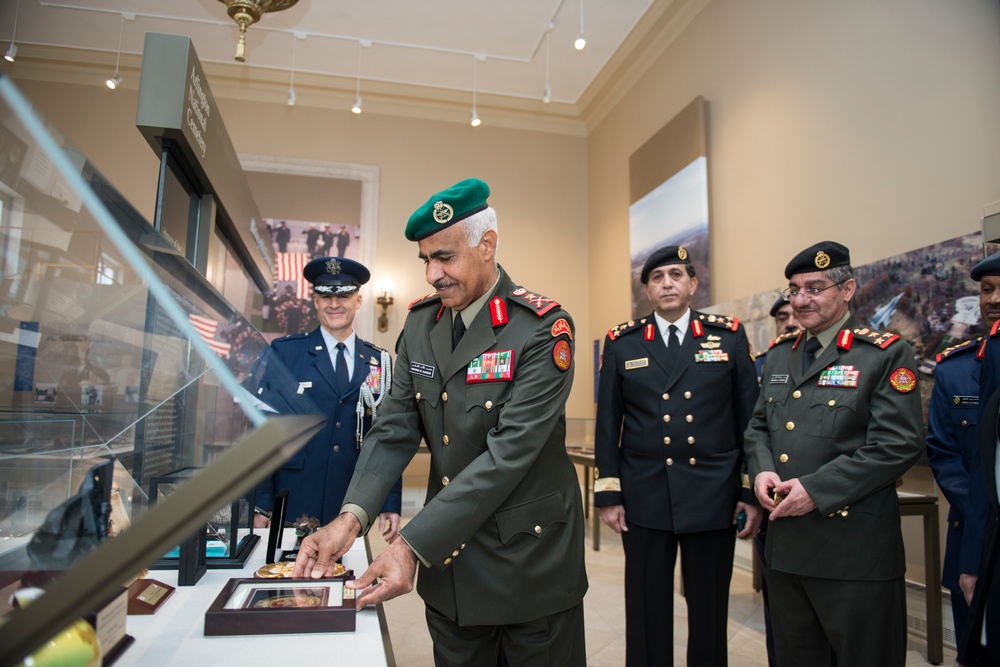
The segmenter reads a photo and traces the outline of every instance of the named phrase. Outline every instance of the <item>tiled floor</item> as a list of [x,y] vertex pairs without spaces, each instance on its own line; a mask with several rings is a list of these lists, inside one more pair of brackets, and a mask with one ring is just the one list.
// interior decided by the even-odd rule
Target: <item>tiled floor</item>
[[[606,526],[602,530],[600,551],[593,551],[589,534],[587,540],[587,566],[590,588],[584,600],[588,662],[589,667],[617,667],[624,664],[624,615],[623,576],[624,556],[619,538]],[[755,667],[767,665],[764,637],[761,595],[753,591],[750,572],[737,567],[734,572],[731,588],[729,619],[729,667]],[[387,602],[384,606],[396,661],[397,667],[431,667],[433,663],[431,644],[424,621],[423,604],[415,592]],[[677,595],[675,599],[675,665],[685,665],[686,623],[686,610],[683,598]],[[925,641],[911,636],[906,666],[927,666]],[[385,544],[372,530],[371,545],[376,554]],[[955,665],[954,651],[945,647],[945,665]]]

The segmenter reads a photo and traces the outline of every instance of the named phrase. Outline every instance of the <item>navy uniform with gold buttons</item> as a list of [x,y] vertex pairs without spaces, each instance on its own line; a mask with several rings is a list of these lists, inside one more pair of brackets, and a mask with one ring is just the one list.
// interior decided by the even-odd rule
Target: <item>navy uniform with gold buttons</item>
[[622,534],[626,560],[626,665],[672,665],[673,651],[673,569],[679,548],[689,621],[688,657],[690,665],[725,665],[727,652],[727,609],[735,543],[737,503],[751,498],[743,493],[740,470],[743,458],[742,437],[759,390],[747,336],[736,318],[691,311],[685,285],[694,281],[686,249],[669,245],[651,254],[640,275],[657,314],[662,309],[650,286],[657,283],[657,274],[676,272],[684,298],[669,305],[679,324],[689,317],[676,359],[672,361],[660,327],[671,321],[654,314],[613,327],[605,338],[599,384],[595,442],[595,504],[608,524],[606,513],[624,511],[625,531],[618,522],[608,523]]
[[[322,525],[338,516],[362,446],[361,438],[372,424],[372,404],[377,405],[380,394],[388,390],[383,381],[391,372],[391,361],[387,353],[353,334],[354,352],[348,363],[354,368],[345,389],[336,384],[332,346],[337,341],[320,326],[310,332],[291,335],[274,340],[270,346],[298,383],[299,389],[328,417],[325,426],[278,470],[258,485],[256,505],[265,511],[273,508],[274,494],[283,489],[289,490],[286,520],[293,520],[303,514],[319,519]],[[343,258],[323,257],[312,261],[304,268],[303,275],[311,283],[316,294],[348,295],[356,292],[371,276],[362,264]],[[380,513],[399,513],[401,508],[401,478],[397,477]],[[358,416],[359,405],[363,416]]]
[[[771,512],[766,547],[771,615],[778,667],[804,665],[903,666],[906,653],[905,562],[895,481],[919,458],[923,436],[922,415],[913,352],[898,336],[866,329],[848,311],[856,287],[847,247],[824,241],[798,253],[786,267],[790,301],[804,333],[780,337],[767,354],[759,399],[745,437],[751,477],[762,506]],[[812,361],[805,355],[817,344]]]

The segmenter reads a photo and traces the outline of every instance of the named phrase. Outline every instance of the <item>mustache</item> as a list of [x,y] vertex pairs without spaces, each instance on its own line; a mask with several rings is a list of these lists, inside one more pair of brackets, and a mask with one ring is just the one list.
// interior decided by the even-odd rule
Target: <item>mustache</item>
[[456,283],[442,279],[439,280],[432,283],[433,287],[437,290],[441,290],[455,285]]

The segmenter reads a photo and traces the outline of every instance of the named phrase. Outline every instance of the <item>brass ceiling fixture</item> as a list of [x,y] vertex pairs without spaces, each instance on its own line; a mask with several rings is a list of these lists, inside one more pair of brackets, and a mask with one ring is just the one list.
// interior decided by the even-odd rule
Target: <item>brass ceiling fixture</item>
[[228,14],[239,26],[240,36],[234,59],[240,62],[245,62],[245,35],[248,27],[259,20],[264,13],[283,10],[295,5],[298,0],[218,0],[226,5]]

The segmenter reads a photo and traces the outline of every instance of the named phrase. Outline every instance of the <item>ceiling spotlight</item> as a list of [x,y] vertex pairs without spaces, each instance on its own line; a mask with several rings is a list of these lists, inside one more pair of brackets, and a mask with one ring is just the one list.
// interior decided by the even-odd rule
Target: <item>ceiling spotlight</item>
[[551,103],[552,97],[551,88],[548,86],[546,86],[543,96],[542,101],[546,104]]
[[297,97],[294,88],[289,88],[287,96],[287,105],[291,107],[296,105]]
[[583,0],[580,0],[580,30],[579,35],[575,41],[574,46],[576,50],[581,51],[586,47],[586,40],[584,34],[584,19]]
[[300,38],[304,39],[305,35],[301,33],[293,33],[293,44],[291,64],[290,84],[287,96],[287,106],[295,106],[297,98],[294,88],[295,60],[296,48],[296,43]]
[[361,114],[362,110],[362,102],[360,94],[361,63],[362,53],[362,47],[371,47],[372,42],[368,40],[359,40],[358,45],[357,67],[356,80],[356,96],[353,104],[351,108],[352,113],[357,114]]
[[[121,16],[119,40],[117,52],[115,72],[110,78],[106,80],[106,84],[109,89],[115,90],[121,86],[123,82],[123,78],[119,72],[121,49],[124,26],[124,22],[126,18],[124,12]],[[131,16],[130,20],[134,19],[134,15]]]
[[360,114],[362,111],[362,101],[360,96],[356,96],[354,103],[351,110],[354,114]]
[[546,42],[545,78],[545,87],[542,100],[546,104],[550,103],[552,95],[550,84],[550,47],[551,31],[554,26],[554,24],[550,22],[545,36]]
[[482,123],[477,112],[477,65],[480,60],[485,61],[485,56],[477,54],[474,57],[473,86],[472,91],[473,95],[472,100],[471,118],[470,123],[472,127],[477,127]]
[[473,108],[471,114],[471,119],[470,123],[472,127],[478,127],[481,123],[480,119],[475,108]]
[[116,71],[113,76],[106,80],[106,84],[109,89],[114,90],[121,86],[123,82],[123,78],[120,73]]
[[12,42],[6,51],[4,58],[8,61],[12,63],[15,61],[17,50],[16,44]]

